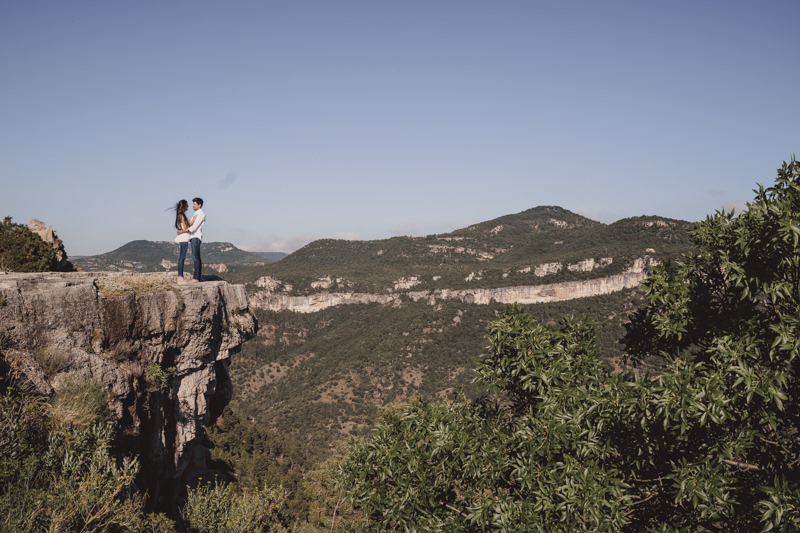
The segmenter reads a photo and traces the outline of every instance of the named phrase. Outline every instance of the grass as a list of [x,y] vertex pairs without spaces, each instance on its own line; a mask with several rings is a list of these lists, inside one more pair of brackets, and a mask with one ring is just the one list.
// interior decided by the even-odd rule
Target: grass
[[162,274],[152,274],[122,275],[99,278],[96,282],[99,292],[106,295],[121,295],[144,294],[174,290],[171,282]]
[[110,352],[111,358],[118,362],[122,362],[130,359],[134,351],[131,346],[123,342],[116,345]]
[[35,349],[33,356],[45,376],[49,378],[65,369],[69,366],[69,356],[63,352],[52,347]]
[[92,424],[110,419],[110,411],[108,405],[108,392],[99,381],[91,377],[84,377],[72,376],[67,379],[51,398],[50,405],[50,414],[55,420],[79,427],[86,427]]

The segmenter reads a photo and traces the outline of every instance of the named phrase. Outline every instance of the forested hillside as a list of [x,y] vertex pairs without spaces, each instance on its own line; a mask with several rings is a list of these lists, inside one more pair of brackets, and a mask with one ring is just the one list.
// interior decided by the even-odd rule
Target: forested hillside
[[[676,257],[692,248],[688,236],[689,223],[660,217],[639,217],[626,219],[607,225],[580,216],[558,207],[538,207],[516,214],[502,217],[448,233],[423,237],[400,237],[371,241],[318,240],[311,243],[278,262],[251,269],[229,277],[234,282],[247,284],[250,291],[260,290],[255,282],[266,276],[280,280],[282,292],[295,295],[308,294],[325,290],[383,293],[395,291],[399,280],[411,281],[415,290],[456,289],[471,287],[501,287],[586,279],[622,273],[637,259],[648,256],[660,261]],[[593,259],[595,264],[591,269],[579,264]],[[321,279],[330,281],[325,284],[316,283]]]
[[[444,234],[421,238],[403,237],[374,241],[315,241],[280,261],[225,277],[247,284],[253,306],[262,301],[252,296],[271,292],[302,295],[361,291],[392,295],[392,302],[337,306],[309,313],[255,309],[261,332],[232,361],[231,371],[235,387],[233,410],[312,446],[309,452],[319,457],[344,437],[370,431],[380,407],[417,396],[425,398],[475,398],[481,391],[474,383],[474,365],[486,346],[485,331],[490,320],[507,306],[494,302],[482,305],[444,299],[437,302],[409,297],[411,290],[500,287],[596,279],[620,273],[645,256],[654,262],[669,261],[690,250],[689,223],[656,217],[638,217],[605,225],[557,207],[539,207]],[[620,364],[621,346],[617,343],[629,312],[642,301],[637,289],[628,289],[609,294],[529,306],[530,312],[542,323],[555,323],[561,315],[585,316],[596,323],[603,361],[612,369]],[[259,280],[267,278],[273,283],[267,286]]]
[[[423,302],[410,302],[399,307],[375,304],[343,306],[309,314],[255,310],[261,328],[257,338],[245,344],[241,352],[232,359],[231,370],[235,392],[231,407],[237,412],[311,445],[310,453],[319,457],[344,436],[362,434],[371,429],[380,408],[389,403],[419,396],[426,398],[475,398],[482,391],[473,384],[475,363],[486,348],[486,326],[503,305],[474,305],[452,302],[431,306]],[[543,323],[554,323],[564,314],[585,315],[597,323],[603,358],[611,366],[618,364],[621,348],[617,341],[624,332],[623,323],[640,298],[636,289],[568,302],[530,306],[531,313]]]

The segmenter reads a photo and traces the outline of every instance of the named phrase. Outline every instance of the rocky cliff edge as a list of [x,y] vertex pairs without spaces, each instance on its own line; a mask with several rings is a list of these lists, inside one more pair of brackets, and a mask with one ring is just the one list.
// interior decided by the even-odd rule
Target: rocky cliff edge
[[148,493],[155,508],[172,511],[181,500],[185,486],[206,473],[207,447],[203,444],[204,429],[215,420],[233,395],[228,368],[230,355],[238,351],[242,343],[255,335],[258,326],[249,308],[244,287],[220,281],[180,284],[166,274],[73,273],[0,273],[0,352],[8,364],[26,376],[41,393],[51,393],[73,377],[94,378],[107,388],[121,448],[139,455],[143,466],[139,482]]

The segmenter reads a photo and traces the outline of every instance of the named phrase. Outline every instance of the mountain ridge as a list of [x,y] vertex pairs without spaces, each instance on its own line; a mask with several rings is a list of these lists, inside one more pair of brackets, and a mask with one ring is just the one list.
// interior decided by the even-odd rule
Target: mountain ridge
[[[463,289],[475,287],[493,288],[520,285],[540,285],[543,281],[554,282],[575,281],[623,273],[646,255],[660,261],[676,258],[692,246],[687,235],[692,223],[656,216],[631,217],[608,224],[595,221],[556,206],[541,206],[458,229],[448,233],[416,237],[405,236],[366,241],[319,239],[308,244],[277,262],[242,270],[232,277],[235,282],[248,284],[249,290],[257,290],[258,281],[270,277],[281,281],[288,295],[297,296],[319,293],[331,288],[340,291],[384,294],[393,292],[409,278],[415,278],[418,290]],[[604,270],[586,274],[586,269],[565,267],[592,260]],[[557,263],[563,266],[543,280],[536,268]]]
[[[176,270],[178,257],[178,246],[172,241],[133,240],[114,250],[102,254],[74,258],[74,264],[86,271],[161,272]],[[243,250],[228,242],[212,242],[203,242],[202,251],[204,270],[220,274],[237,268],[267,264],[271,261],[282,259],[286,254],[271,252],[256,253]],[[191,270],[191,253],[188,253],[184,267]]]

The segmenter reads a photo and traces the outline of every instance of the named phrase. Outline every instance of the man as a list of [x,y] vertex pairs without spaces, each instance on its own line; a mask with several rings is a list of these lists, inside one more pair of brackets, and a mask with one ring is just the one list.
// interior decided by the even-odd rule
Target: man
[[194,265],[193,277],[190,282],[201,282],[202,261],[201,260],[200,247],[202,240],[202,231],[206,218],[205,214],[202,209],[203,203],[202,198],[193,198],[193,205],[194,213],[191,224],[183,233],[189,233],[189,241],[191,248]]

